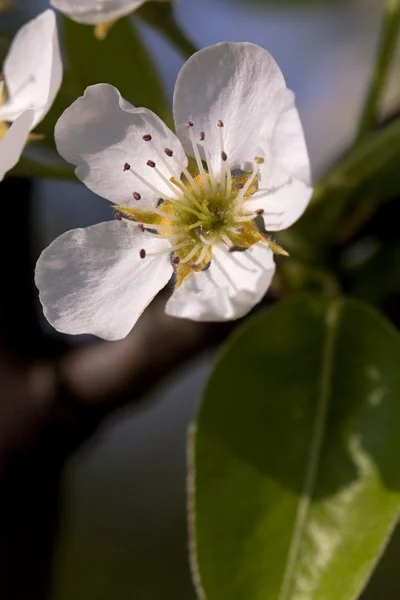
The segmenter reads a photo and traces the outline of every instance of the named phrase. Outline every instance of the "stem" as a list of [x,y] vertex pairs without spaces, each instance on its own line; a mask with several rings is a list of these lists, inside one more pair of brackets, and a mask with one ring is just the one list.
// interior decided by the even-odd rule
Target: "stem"
[[148,25],[159,32],[167,41],[184,56],[188,58],[193,54],[199,50],[188,37],[176,20],[173,8],[170,3],[156,2],[147,2],[134,12]]
[[374,72],[366,98],[360,121],[355,143],[357,144],[364,139],[376,122],[381,98],[389,73],[392,60],[396,45],[400,24],[400,0],[387,0],[380,39],[378,52]]

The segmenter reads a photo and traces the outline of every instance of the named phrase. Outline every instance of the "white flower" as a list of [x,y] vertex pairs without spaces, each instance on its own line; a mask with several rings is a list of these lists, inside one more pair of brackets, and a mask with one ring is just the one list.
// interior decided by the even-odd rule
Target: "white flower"
[[49,4],[73,20],[79,23],[97,25],[106,22],[113,21],[132,12],[141,6],[147,0],[51,0]]
[[[5,173],[16,165],[20,157],[28,138],[29,133],[46,115],[52,104],[61,84],[62,76],[62,65],[59,47],[55,16],[53,10],[47,10],[23,26],[16,34],[4,63],[4,74],[8,95],[7,100],[0,107],[0,182],[4,177]],[[9,129],[7,123],[14,122]]]
[[93,85],[59,118],[55,133],[58,150],[65,159],[77,166],[76,174],[89,188],[113,203],[118,220],[64,233],[43,252],[37,264],[36,281],[46,317],[55,328],[66,333],[92,333],[109,340],[125,337],[150,301],[175,273],[175,289],[166,307],[167,314],[202,321],[218,321],[235,319],[246,314],[266,294],[275,270],[273,252],[282,250],[259,231],[254,219],[264,219],[266,231],[276,231],[289,227],[305,210],[311,195],[309,161],[302,129],[292,93],[287,89],[281,72],[270,54],[256,45],[245,43],[221,43],[196,53],[186,63],[178,76],[174,99],[174,114],[177,134],[172,133],[155,114],[144,108],[133,108],[112,85]]

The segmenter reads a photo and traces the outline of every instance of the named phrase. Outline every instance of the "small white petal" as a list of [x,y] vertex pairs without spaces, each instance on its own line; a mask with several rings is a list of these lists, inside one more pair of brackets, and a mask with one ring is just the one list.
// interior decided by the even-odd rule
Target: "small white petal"
[[61,85],[63,68],[60,53],[55,15],[52,10],[46,10],[36,18],[30,21],[19,30],[14,39],[4,63],[4,71],[9,97],[5,105],[0,108],[0,120],[13,121],[25,110],[33,109],[35,115],[33,128],[44,118],[52,104]]
[[260,209],[265,210],[263,215],[266,231],[277,231],[286,229],[296,222],[304,212],[307,207],[313,192],[312,188],[301,181],[292,180],[275,191],[265,194],[258,192],[244,203],[244,209],[250,213]]
[[146,0],[51,0],[50,4],[70,18],[79,23],[95,24],[116,19],[126,15],[133,11],[143,4]]
[[173,293],[166,306],[166,311],[168,315],[199,321],[218,321],[233,320],[241,317],[248,313],[264,296],[270,284],[275,271],[275,265],[272,252],[266,243],[258,243],[246,251],[230,253],[226,248],[217,246],[213,248],[213,257],[209,268],[205,271],[187,276],[183,282]]
[[18,162],[23,151],[34,120],[34,111],[28,110],[20,115],[11,126],[3,138],[0,139],[0,181],[2,181],[6,173],[14,167]]
[[71,334],[91,333],[107,340],[121,339],[127,335],[151,300],[168,283],[173,271],[168,253],[141,259],[138,252],[142,248],[149,252],[157,252],[168,247],[168,242],[140,231],[137,226],[126,222],[112,221],[92,226],[85,229],[76,229],[65,233],[58,238],[41,254],[36,267],[35,279],[46,318],[59,331]]
[[[166,147],[171,149],[179,161],[186,166],[187,160],[180,142],[156,114],[144,108],[135,108],[123,99],[116,88],[107,84],[97,84],[87,88],[83,97],[78,98],[63,114],[56,124],[55,137],[58,151],[67,161],[77,166],[76,175],[91,190],[115,204],[133,205],[132,193],[136,191],[146,200],[155,203],[160,197],[171,197],[171,190],[154,169],[147,165],[147,160],[153,160],[164,176],[169,179],[173,176],[180,178],[181,172],[174,159],[166,156],[164,152]],[[152,191],[129,171],[124,172],[123,167],[125,163],[159,190],[158,194]],[[166,168],[156,154],[155,147],[171,167],[171,172]],[[152,142],[144,142],[143,135],[152,135]]]
[[268,52],[259,46],[248,43],[220,43],[196,53],[186,62],[178,76],[174,96],[174,115],[177,133],[188,153],[192,154],[187,121],[193,121],[197,137],[199,131],[205,132],[205,137],[215,172],[220,170],[221,154],[218,121],[222,119],[225,150],[228,156],[228,165],[240,167],[247,161],[253,161],[260,147],[260,140],[270,138],[281,109],[275,102],[277,91],[286,88],[283,76],[276,62]]
[[294,94],[289,90],[285,89],[277,92],[275,99],[276,104],[282,103],[282,109],[273,130],[271,140],[271,152],[272,156],[277,163],[289,176],[302,181],[307,185],[311,185],[311,177],[310,162],[303,130],[300,119],[294,100]]

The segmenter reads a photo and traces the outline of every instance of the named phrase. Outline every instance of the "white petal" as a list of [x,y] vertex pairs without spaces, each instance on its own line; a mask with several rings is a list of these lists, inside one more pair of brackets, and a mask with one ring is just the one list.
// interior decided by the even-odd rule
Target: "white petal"
[[9,99],[4,106],[0,108],[0,120],[13,121],[25,110],[33,109],[35,113],[33,128],[37,125],[48,112],[60,87],[62,79],[62,67],[55,15],[52,10],[47,10],[29,22],[20,29],[14,39],[4,63],[4,72],[9,95]]
[[166,311],[168,315],[199,321],[222,321],[240,318],[250,311],[264,296],[271,282],[275,269],[273,254],[267,244],[258,243],[246,251],[231,253],[224,247],[214,247],[212,260],[209,269],[200,273],[189,275],[173,293],[166,306]]
[[31,130],[34,117],[34,111],[28,110],[21,114],[11,126],[3,138],[0,139],[0,181],[2,181],[6,173],[10,170],[17,164],[24,149],[30,130]]
[[313,189],[300,181],[293,180],[275,191],[268,194],[257,193],[245,202],[244,208],[250,213],[259,209],[264,209],[264,214],[263,216],[265,225],[266,231],[277,231],[289,228],[293,223],[297,221],[304,212],[310,200]]
[[247,161],[253,161],[260,149],[260,140],[267,140],[271,136],[281,109],[280,104],[276,105],[276,92],[286,87],[283,76],[276,62],[267,51],[256,45],[248,43],[221,43],[200,51],[193,55],[182,68],[177,80],[174,97],[174,115],[177,133],[188,153],[192,154],[187,121],[193,121],[196,140],[202,130],[205,134],[205,139],[210,152],[214,170],[219,172],[221,151],[219,135],[218,120],[223,122],[224,147],[231,167],[242,167]]
[[[176,158],[186,166],[187,160],[182,146],[177,138],[155,114],[144,108],[135,108],[123,99],[116,88],[107,84],[97,84],[86,89],[84,96],[79,98],[65,111],[56,124],[55,137],[59,153],[68,161],[77,166],[76,176],[93,191],[114,203],[129,205],[133,204],[132,194],[136,191],[145,199],[154,203],[161,197],[171,197],[171,190],[154,169],[146,165],[149,159],[154,161],[161,172],[169,180],[172,176],[180,177],[181,172],[174,159],[166,156],[163,150],[167,147],[173,150]],[[133,174],[134,170],[159,190],[158,194],[152,191]],[[156,153],[159,152],[170,167],[170,172]],[[145,142],[142,137],[147,134],[152,136],[152,142]],[[123,172],[124,163],[131,165],[132,170]]]
[[51,0],[50,4],[70,18],[79,23],[95,24],[116,19],[128,14],[143,4],[145,0]]
[[294,94],[289,90],[285,89],[277,92],[275,100],[277,104],[282,102],[282,110],[279,116],[272,133],[271,144],[271,153],[273,158],[276,162],[289,176],[302,181],[308,185],[311,185],[311,179],[310,162],[303,130],[298,112],[294,102]]
[[158,292],[166,285],[173,271],[168,253],[141,259],[138,251],[143,247],[146,251],[157,252],[168,247],[168,241],[141,232],[136,226],[126,222],[112,221],[92,226],[85,229],[76,229],[65,233],[58,238],[41,254],[36,267],[35,279],[46,318],[59,331],[71,334],[91,333],[107,340],[121,339],[127,335],[143,311]]

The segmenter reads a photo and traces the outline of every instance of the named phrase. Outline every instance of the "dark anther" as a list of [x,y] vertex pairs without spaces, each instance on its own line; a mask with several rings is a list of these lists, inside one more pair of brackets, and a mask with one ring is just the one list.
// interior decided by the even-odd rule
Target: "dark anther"
[[143,136],[143,140],[147,142],[151,141],[152,140],[152,136],[149,134],[147,134]]
[[189,265],[188,263],[188,267],[192,269],[197,269],[197,265],[194,263],[190,263]]
[[127,163],[125,163],[123,168],[123,172],[124,171],[130,170],[131,166]]
[[264,209],[259,209],[255,211],[258,216],[260,216],[264,214]]
[[237,233],[243,233],[245,229],[243,226],[239,226],[241,227],[237,227],[236,230]]
[[218,127],[224,127],[224,124],[222,120],[218,120],[217,123]]
[[122,217],[120,213],[121,212],[115,211],[114,216],[115,219],[119,221],[123,220],[122,219]]
[[145,230],[144,225],[142,224],[138,224],[138,227],[141,232],[144,232]]
[[176,265],[177,264],[179,264],[180,260],[179,256],[174,256],[172,260],[172,263]]
[[233,186],[238,190],[240,190],[244,188],[244,184],[242,183],[237,183]]
[[221,153],[221,157],[223,161],[226,161],[227,159],[227,155],[225,151],[222,151]]
[[173,155],[173,151],[169,148],[165,148],[165,150],[164,151],[167,156],[172,157]]
[[156,167],[156,163],[154,161],[150,160],[148,160],[147,163],[148,166],[153,168]]
[[194,126],[193,122],[191,121],[189,121],[188,124],[188,128],[190,128]]
[[133,198],[137,201],[139,201],[141,199],[141,195],[137,192],[134,192],[133,194]]
[[141,259],[144,259],[146,257],[146,253],[144,249],[140,249],[140,250],[139,254]]
[[200,132],[200,141],[204,141],[205,137],[205,133],[204,132]]
[[232,253],[238,251],[238,247],[236,246],[232,246],[229,248],[229,252]]

